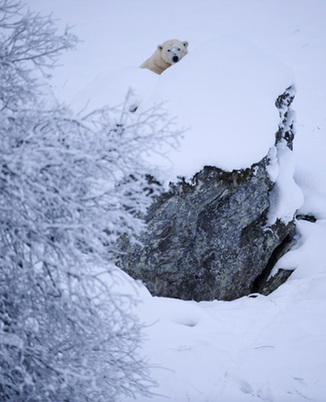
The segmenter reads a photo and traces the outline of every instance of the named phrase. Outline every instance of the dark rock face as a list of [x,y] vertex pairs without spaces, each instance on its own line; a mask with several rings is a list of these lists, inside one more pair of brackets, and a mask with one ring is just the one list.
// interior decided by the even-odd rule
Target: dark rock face
[[[170,191],[157,198],[150,208],[145,218],[147,226],[140,239],[142,245],[129,243],[127,238],[121,240],[121,247],[124,253],[117,264],[133,277],[142,280],[152,294],[189,300],[232,300],[248,294],[264,286],[258,282],[266,267],[270,267],[273,253],[285,240],[294,228],[294,220],[286,224],[278,220],[271,226],[266,226],[270,202],[269,194],[273,186],[267,171],[269,160],[268,155],[258,163],[247,169],[225,172],[215,167],[207,166],[194,176],[191,183],[181,182],[171,185]],[[290,105],[293,99],[292,89],[289,89],[277,99],[276,105],[280,110],[281,122],[276,137],[276,143],[285,139],[292,150],[293,135]]]

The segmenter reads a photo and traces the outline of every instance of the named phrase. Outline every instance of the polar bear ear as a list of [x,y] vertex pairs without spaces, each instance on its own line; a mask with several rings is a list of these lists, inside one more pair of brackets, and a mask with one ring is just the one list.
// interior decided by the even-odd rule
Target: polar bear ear
[[158,45],[157,49],[161,51],[163,50],[163,45]]
[[187,48],[189,44],[188,41],[184,41],[183,43],[184,47],[186,47]]

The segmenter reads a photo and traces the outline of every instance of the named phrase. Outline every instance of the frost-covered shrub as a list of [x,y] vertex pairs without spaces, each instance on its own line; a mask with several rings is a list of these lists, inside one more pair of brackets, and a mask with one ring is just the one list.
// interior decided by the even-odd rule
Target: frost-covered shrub
[[31,13],[24,14],[19,2],[0,0],[0,291],[0,399],[19,401],[83,401],[113,401],[121,394],[147,393],[151,382],[147,375],[147,366],[138,353],[141,337],[141,328],[134,316],[129,313],[133,299],[117,294],[110,288],[120,273],[112,262],[116,251],[115,242],[124,232],[132,237],[143,227],[137,213],[145,210],[158,187],[146,179],[146,173],[150,173],[149,166],[142,162],[142,156],[149,150],[159,149],[161,142],[174,143],[176,133],[171,131],[165,115],[158,108],[139,114],[129,114],[127,104],[115,109],[108,108],[95,111],[85,116],[76,116],[64,106],[53,107],[49,110],[42,103],[42,87],[35,78],[53,65],[60,52],[73,46],[77,39],[67,31],[58,36],[51,20]]

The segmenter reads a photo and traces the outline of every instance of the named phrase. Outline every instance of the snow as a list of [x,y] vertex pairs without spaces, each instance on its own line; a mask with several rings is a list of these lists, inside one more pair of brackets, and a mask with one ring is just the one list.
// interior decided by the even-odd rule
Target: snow
[[[175,117],[177,126],[187,128],[180,148],[167,154],[163,160],[152,159],[167,171],[167,179],[180,175],[190,177],[204,165],[213,164],[228,170],[241,168],[258,161],[269,152],[274,159],[269,174],[276,182],[276,191],[283,195],[269,219],[280,217],[286,220],[299,207],[299,214],[312,214],[318,219],[316,223],[301,221],[297,222],[297,244],[278,263],[276,268],[295,269],[288,281],[269,296],[246,297],[230,302],[217,301],[196,303],[150,296],[145,288],[125,287],[142,300],[136,311],[142,321],[146,323],[144,350],[152,366],[152,375],[159,384],[151,401],[196,402],[272,401],[280,402],[308,400],[324,402],[326,392],[326,254],[326,174],[325,159],[326,137],[326,24],[326,2],[322,0],[259,1],[255,0],[201,0],[155,2],[148,0],[110,2],[79,0],[27,0],[31,8],[61,19],[60,25],[71,24],[82,41],[76,52],[65,55],[51,82],[53,92],[76,109],[122,103],[130,86],[135,90],[131,102],[144,109],[154,102],[165,101],[164,107]],[[294,82],[297,93],[292,107],[296,113],[296,134],[293,152],[273,149],[274,137],[280,119],[274,104],[276,97]],[[152,54],[158,44],[171,37],[189,41],[189,54],[178,64],[159,76],[137,67]]]
[[277,174],[275,174],[276,167],[275,166],[275,162],[273,159],[268,173],[273,176],[275,183],[274,187],[270,194],[271,206],[268,215],[268,224],[273,225],[277,219],[281,219],[286,224],[292,220],[295,213],[303,204],[303,194],[300,188],[294,179],[295,165],[295,160],[293,152],[288,148],[285,140],[283,140],[270,150],[270,156],[273,152],[273,149],[276,149],[274,158],[277,158]]
[[[168,102],[167,108],[178,117],[179,124],[183,127],[189,127],[179,149],[170,156],[174,167],[175,174],[190,178],[205,165],[217,166],[228,171],[247,167],[263,158],[275,141],[275,134],[279,121],[278,111],[274,105],[276,99],[294,80],[291,71],[280,62],[248,41],[227,36],[206,42],[188,54],[180,64],[167,70],[158,82],[158,99]],[[275,128],[270,130],[265,127]]]
[[146,69],[141,69],[137,67],[126,67],[119,70],[113,70],[105,74],[104,73],[97,75],[95,79],[84,88],[77,92],[71,102],[72,106],[77,112],[81,110],[94,110],[94,108],[100,108],[105,105],[109,105],[113,107],[123,103],[129,91],[133,94],[129,104],[139,106],[144,99],[148,99],[151,95],[153,90],[157,82],[158,76]]
[[179,148],[159,159],[157,155],[152,156],[152,163],[156,163],[169,172],[168,181],[175,181],[178,176],[190,178],[206,165],[217,166],[228,171],[245,168],[262,159],[273,145],[279,121],[278,111],[274,105],[277,97],[294,82],[292,71],[277,59],[248,41],[230,36],[226,36],[206,42],[189,53],[182,61],[159,76],[150,72],[136,67],[125,68],[97,76],[95,80],[72,99],[72,106],[78,111],[85,108],[90,109],[108,104],[113,106],[117,103],[122,103],[129,89],[134,92],[130,104],[139,106],[138,113],[154,104],[163,104],[170,116],[176,116],[178,125],[186,130]]
[[297,233],[298,243],[296,247],[282,257],[278,262],[275,268],[292,269],[296,268],[291,277],[294,279],[304,279],[307,274],[306,270],[309,270],[309,274],[317,278],[322,278],[324,274],[326,265],[326,252],[325,247],[326,219],[321,219],[314,223],[303,221],[297,222]]

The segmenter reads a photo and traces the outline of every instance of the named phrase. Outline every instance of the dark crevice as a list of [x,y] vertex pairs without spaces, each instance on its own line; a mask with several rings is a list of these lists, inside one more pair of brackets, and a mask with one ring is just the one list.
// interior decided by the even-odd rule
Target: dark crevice
[[318,220],[314,217],[316,216],[305,214],[298,214],[296,217],[297,220],[303,220],[313,223],[314,223]]
[[251,293],[260,293],[266,295],[270,293],[286,281],[293,271],[279,270],[282,271],[279,280],[273,281],[273,279],[269,279],[270,274],[272,270],[277,262],[284,254],[290,250],[294,242],[294,238],[295,230],[292,230],[279,245],[275,249],[272,254],[265,268],[261,274],[256,278],[251,289]]

